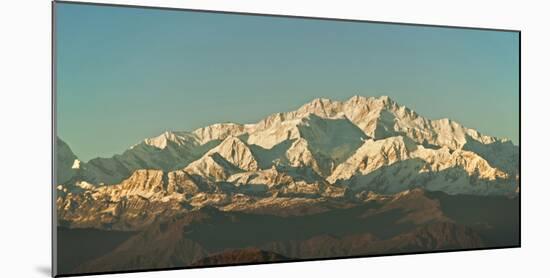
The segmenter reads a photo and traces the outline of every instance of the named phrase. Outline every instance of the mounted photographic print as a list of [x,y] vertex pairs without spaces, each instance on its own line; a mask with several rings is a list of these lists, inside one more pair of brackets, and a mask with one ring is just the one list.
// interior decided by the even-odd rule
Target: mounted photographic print
[[518,31],[238,13],[64,2],[54,2],[53,43],[53,276],[61,276],[159,270],[450,251],[520,247],[520,35]]

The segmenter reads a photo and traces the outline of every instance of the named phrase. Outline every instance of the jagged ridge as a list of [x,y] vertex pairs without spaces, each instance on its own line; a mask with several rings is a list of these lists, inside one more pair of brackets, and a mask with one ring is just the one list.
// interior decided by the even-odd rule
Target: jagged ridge
[[518,184],[517,167],[519,158],[517,148],[509,141],[487,136],[449,120],[429,120],[386,97],[379,98],[355,96],[345,101],[316,99],[291,112],[273,114],[257,123],[243,125],[231,123],[216,124],[190,132],[166,132],[156,137],[150,138],[111,158],[99,158],[81,163],[62,140],[58,140],[57,181],[59,192],[58,207],[62,212],[64,220],[75,221],[83,214],[96,215],[87,220],[93,222],[102,217],[102,223],[116,223],[118,216],[128,212],[129,219],[147,218],[155,215],[141,215],[136,211],[126,209],[148,208],[154,211],[169,206],[168,213],[184,210],[192,210],[211,205],[227,210],[248,210],[254,207],[281,206],[320,202],[327,198],[343,198],[353,203],[361,191],[371,191],[380,194],[391,194],[414,188],[420,188],[454,194],[497,195],[517,194]]

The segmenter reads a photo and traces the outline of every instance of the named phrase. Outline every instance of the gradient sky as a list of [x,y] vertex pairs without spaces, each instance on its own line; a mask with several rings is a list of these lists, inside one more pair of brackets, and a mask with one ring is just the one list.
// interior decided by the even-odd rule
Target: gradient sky
[[189,130],[219,122],[251,123],[272,113],[292,110],[317,97],[344,100],[354,95],[375,96],[385,95],[429,118],[450,118],[488,135],[510,138],[517,145],[519,136],[518,33],[399,25],[239,15],[57,3],[56,7],[57,133],[83,161],[99,156],[106,157],[121,152],[144,138],[155,136],[166,130]]

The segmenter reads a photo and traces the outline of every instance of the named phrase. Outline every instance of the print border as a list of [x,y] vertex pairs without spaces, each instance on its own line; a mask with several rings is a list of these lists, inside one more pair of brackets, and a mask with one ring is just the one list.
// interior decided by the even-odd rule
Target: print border
[[[51,212],[52,226],[52,277],[72,277],[94,275],[114,274],[144,272],[176,270],[209,268],[220,267],[290,263],[316,261],[350,259],[407,255],[429,254],[455,252],[521,248],[521,190],[521,118],[521,30],[476,27],[445,25],[425,24],[397,22],[364,20],[336,18],[257,13],[211,10],[133,5],[86,2],[64,1],[52,1],[51,20],[51,126],[52,133],[51,142],[51,160],[52,164],[51,171],[52,178],[51,182],[52,188],[51,194],[52,202]],[[491,31],[518,33],[518,75],[519,135],[518,144],[519,156],[518,173],[519,177],[518,186],[519,190],[518,194],[519,206],[518,245],[481,248],[439,250],[415,252],[402,252],[381,254],[350,256],[329,257],[308,259],[296,259],[272,262],[261,262],[226,264],[207,266],[191,266],[167,268],[138,269],[121,271],[91,272],[72,274],[57,274],[57,224],[56,201],[56,170],[55,149],[57,137],[56,120],[56,76],[55,11],[55,4],[68,4],[125,8],[182,11],[206,13],[239,15],[269,17],[289,18],[311,20],[350,22],[423,27]]]

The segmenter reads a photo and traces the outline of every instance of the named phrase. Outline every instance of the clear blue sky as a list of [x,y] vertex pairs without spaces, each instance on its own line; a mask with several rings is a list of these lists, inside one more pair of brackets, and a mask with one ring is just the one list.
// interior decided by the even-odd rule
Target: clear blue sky
[[519,134],[518,33],[505,32],[286,18],[69,4],[56,4],[57,104],[58,135],[65,140],[82,160],[119,153],[146,137],[155,136],[166,130],[190,130],[217,122],[253,123],[271,113],[292,110],[317,96],[343,100],[357,94],[367,96],[389,95],[398,102],[430,118],[450,118],[489,135],[510,138],[517,144]]

